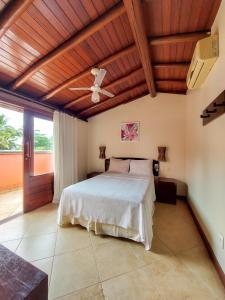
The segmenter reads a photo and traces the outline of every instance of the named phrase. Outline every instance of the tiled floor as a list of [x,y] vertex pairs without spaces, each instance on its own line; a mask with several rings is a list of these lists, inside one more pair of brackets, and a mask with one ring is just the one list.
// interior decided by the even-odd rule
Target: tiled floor
[[56,215],[57,207],[52,204],[20,217],[0,226],[0,242],[47,273],[49,277],[49,299],[70,300],[86,299],[93,300],[107,299],[112,300],[121,300],[125,299],[134,300],[178,300],[191,299],[202,300],[225,299],[225,292],[216,272],[209,258],[190,215],[185,203],[179,201],[176,206],[157,203],[154,218],[154,235],[152,251],[145,251],[142,245],[126,240],[96,236],[79,227],[58,228],[56,224]]
[[14,190],[5,192],[1,192],[0,195],[0,221],[14,215],[19,213],[22,212],[23,194],[22,189],[16,189]]

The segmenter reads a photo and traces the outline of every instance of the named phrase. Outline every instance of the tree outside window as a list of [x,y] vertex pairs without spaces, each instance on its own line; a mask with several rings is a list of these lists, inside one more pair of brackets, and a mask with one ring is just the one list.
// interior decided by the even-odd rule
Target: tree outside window
[[53,146],[53,137],[49,137],[46,135],[40,132],[40,130],[35,130],[34,135],[34,147],[35,151],[51,151]]
[[4,114],[0,114],[0,149],[3,150],[22,150],[22,146],[21,145],[20,140],[22,136],[22,129],[17,129],[7,124],[7,118]]
[[[8,124],[7,116],[3,113],[0,113],[0,150],[17,151],[21,151],[22,149],[22,145],[21,141],[23,134],[23,129],[21,128],[18,129]],[[37,128],[34,132],[34,147],[35,151],[51,151],[53,146],[53,137],[48,136],[45,134],[40,132]]]

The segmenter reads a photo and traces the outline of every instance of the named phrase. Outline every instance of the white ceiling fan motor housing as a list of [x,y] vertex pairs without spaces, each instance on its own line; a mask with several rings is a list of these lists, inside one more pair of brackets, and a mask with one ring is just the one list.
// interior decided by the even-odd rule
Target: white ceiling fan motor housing
[[99,72],[99,69],[97,68],[92,68],[91,73],[95,76],[97,76]]
[[96,86],[93,86],[90,88],[92,92],[99,92],[100,91],[100,87],[98,85],[94,85]]

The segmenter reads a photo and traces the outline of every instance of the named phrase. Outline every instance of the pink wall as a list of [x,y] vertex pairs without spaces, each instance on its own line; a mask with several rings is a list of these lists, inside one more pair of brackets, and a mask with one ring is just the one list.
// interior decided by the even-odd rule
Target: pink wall
[[22,182],[23,174],[22,169],[23,171],[23,158],[22,153],[0,153],[0,191],[8,190],[11,189],[22,186]]
[[[9,152],[1,153],[0,151],[0,192],[7,190],[13,189],[22,186],[23,178],[23,154],[20,152]],[[39,152],[41,153],[35,153],[34,164],[34,175],[48,173],[53,171],[53,162],[51,153]]]
[[47,173],[53,172],[53,154],[51,153],[47,153],[41,152],[43,153],[35,153],[34,158],[34,175],[42,174]]

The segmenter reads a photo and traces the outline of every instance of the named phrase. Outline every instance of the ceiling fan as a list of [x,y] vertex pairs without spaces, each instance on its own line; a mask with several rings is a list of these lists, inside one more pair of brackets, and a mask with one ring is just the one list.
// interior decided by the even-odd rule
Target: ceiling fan
[[91,101],[95,103],[97,103],[100,101],[100,97],[99,93],[103,94],[109,97],[114,97],[114,94],[111,93],[100,87],[104,78],[106,74],[106,70],[104,69],[93,68],[91,71],[91,73],[95,76],[94,85],[90,87],[79,87],[69,88],[70,90],[87,91],[85,90],[92,91]]

